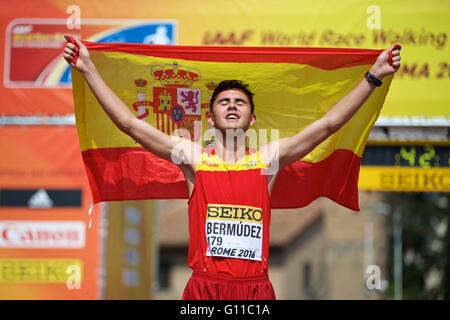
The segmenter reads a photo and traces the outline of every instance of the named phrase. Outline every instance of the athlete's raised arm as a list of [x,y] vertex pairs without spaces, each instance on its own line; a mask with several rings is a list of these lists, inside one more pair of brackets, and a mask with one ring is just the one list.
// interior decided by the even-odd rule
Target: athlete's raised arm
[[[271,148],[270,156],[267,157],[271,164],[275,162],[274,157],[278,157],[278,171],[284,167],[304,157],[322,142],[348,122],[364,103],[368,98],[376,87],[374,83],[363,77],[363,79],[345,96],[339,101],[321,118],[315,121],[293,136],[284,138],[277,141],[279,147]],[[400,63],[400,48],[394,50],[394,44],[390,49],[384,50],[379,56],[369,72],[374,76],[380,80],[384,77],[394,73],[399,69]],[[389,54],[392,50],[392,66],[389,62]],[[263,152],[269,154],[266,149],[270,149],[270,145],[264,147]]]
[[139,120],[105,82],[101,76],[90,58],[89,53],[85,45],[77,39],[75,40],[79,48],[78,57],[75,63],[71,61],[76,56],[77,47],[70,42],[70,37],[65,36],[67,43],[64,49],[64,58],[72,67],[81,72],[90,88],[105,112],[119,129],[130,136],[148,150],[152,153],[159,157],[177,164],[181,162],[185,164],[195,164],[194,153],[199,151],[200,146],[187,139],[176,136],[170,136],[155,128],[146,122]]

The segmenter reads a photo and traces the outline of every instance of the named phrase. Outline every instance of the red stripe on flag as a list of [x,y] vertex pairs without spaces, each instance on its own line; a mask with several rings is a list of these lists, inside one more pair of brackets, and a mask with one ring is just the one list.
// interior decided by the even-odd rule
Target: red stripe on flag
[[311,163],[299,161],[285,168],[280,172],[271,195],[271,202],[272,208],[284,209],[291,208],[298,208],[306,206],[320,196],[327,197],[341,205],[355,211],[359,211],[358,198],[358,190],[357,188],[361,158],[348,149],[338,149],[325,159],[317,163]]
[[[149,199],[188,199],[188,193],[183,174],[177,166],[152,154],[140,146],[139,148],[103,148],[87,150],[82,153],[93,195],[94,202]],[[329,157],[317,163],[311,163],[299,161],[285,168],[280,172],[273,190],[271,200],[272,208],[297,208],[306,206],[318,197],[324,196],[352,210],[359,211],[357,187],[361,158],[348,149],[340,149],[334,151]]]
[[177,166],[152,154],[141,147],[131,148],[102,148],[83,151],[82,155],[93,195],[93,199],[95,203],[102,201],[137,200],[148,199],[177,199],[188,198],[188,192],[183,174]]
[[196,61],[221,62],[239,62],[282,63],[304,64],[328,70],[360,65],[372,65],[383,50],[348,48],[295,47],[236,47],[202,46],[181,46],[125,43],[98,43],[83,41],[89,50],[94,50],[108,52],[119,52],[151,56],[163,58],[191,60]]

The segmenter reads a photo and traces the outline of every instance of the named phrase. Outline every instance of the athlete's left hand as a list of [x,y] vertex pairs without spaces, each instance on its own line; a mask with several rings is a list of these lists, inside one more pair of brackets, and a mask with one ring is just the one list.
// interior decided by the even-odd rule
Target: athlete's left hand
[[385,76],[395,73],[399,69],[400,65],[400,59],[401,61],[400,53],[401,47],[397,45],[393,44],[390,48],[383,51],[378,57],[376,61],[370,70],[371,73],[381,80]]

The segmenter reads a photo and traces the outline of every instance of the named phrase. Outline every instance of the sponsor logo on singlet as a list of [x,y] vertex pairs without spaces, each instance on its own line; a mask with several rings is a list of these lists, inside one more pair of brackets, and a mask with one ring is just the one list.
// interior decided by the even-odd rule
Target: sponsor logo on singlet
[[208,204],[207,208],[206,223],[205,227],[207,243],[208,243],[207,256],[212,256],[234,258],[254,260],[261,261],[262,249],[263,225],[263,211],[261,208],[248,206],[221,204]]

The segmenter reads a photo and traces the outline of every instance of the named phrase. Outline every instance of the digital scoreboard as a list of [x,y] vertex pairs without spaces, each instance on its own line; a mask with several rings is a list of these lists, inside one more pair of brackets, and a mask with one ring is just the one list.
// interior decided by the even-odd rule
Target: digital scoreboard
[[450,146],[435,146],[431,145],[417,146],[377,146],[367,145],[364,151],[361,166],[384,166],[407,167],[418,167],[422,168],[443,167],[450,167]]

